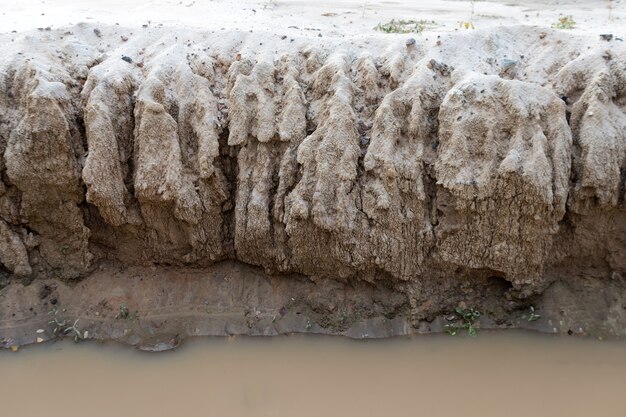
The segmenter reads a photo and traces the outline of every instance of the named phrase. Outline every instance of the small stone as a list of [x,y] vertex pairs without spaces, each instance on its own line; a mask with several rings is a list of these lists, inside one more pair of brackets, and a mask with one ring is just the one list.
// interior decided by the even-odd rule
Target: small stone
[[94,28],[93,31],[95,35],[99,38],[103,37],[101,32],[98,28]]
[[502,68],[506,70],[507,69],[518,64],[518,61],[509,59],[503,59],[502,64],[501,63]]
[[427,67],[432,70],[436,71],[443,76],[448,76],[454,69],[454,67],[451,67],[444,63],[442,63],[438,62],[433,59],[432,59],[428,62]]
[[416,44],[416,40],[413,38],[408,38],[405,43],[407,47],[410,47]]
[[128,41],[129,38],[127,36],[121,35],[121,40],[124,42]]
[[613,38],[613,34],[600,34],[600,39],[606,41],[611,41]]
[[122,56],[122,60],[123,60],[128,63],[132,63],[132,59],[130,57],[126,56]]
[[37,343],[41,343],[45,340],[43,338],[39,337],[37,337],[36,340]]

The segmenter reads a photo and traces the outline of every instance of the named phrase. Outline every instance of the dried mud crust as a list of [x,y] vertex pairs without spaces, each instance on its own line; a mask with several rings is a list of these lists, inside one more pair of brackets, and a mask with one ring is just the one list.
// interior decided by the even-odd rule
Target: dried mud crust
[[[86,282],[92,289],[113,279],[101,271],[135,270],[147,275],[154,264],[160,285],[168,285],[170,274],[201,276],[232,262],[277,285],[279,297],[290,291],[306,297],[312,323],[332,333],[349,333],[357,321],[402,317],[403,329],[373,330],[391,334],[411,333],[461,302],[486,306],[497,322],[511,322],[512,312],[551,297],[567,303],[583,317],[599,316],[580,328],[621,335],[626,324],[612,294],[621,295],[626,269],[626,54],[624,44],[523,27],[422,36],[410,44],[402,37],[362,39],[286,39],[238,32],[208,33],[160,29],[133,30],[81,25],[65,30],[0,35],[0,270],[4,289],[1,320],[11,329],[18,298],[44,282],[75,295]],[[356,313],[352,325],[340,322],[313,299],[339,304],[337,291],[349,294]],[[195,313],[184,313],[181,296],[173,300],[172,321],[196,323]],[[295,325],[282,330],[271,326],[234,333],[302,331]],[[278,308],[266,294],[249,311]],[[589,288],[606,298],[589,296]],[[214,328],[204,333],[228,334]],[[149,297],[142,309],[152,310]]]

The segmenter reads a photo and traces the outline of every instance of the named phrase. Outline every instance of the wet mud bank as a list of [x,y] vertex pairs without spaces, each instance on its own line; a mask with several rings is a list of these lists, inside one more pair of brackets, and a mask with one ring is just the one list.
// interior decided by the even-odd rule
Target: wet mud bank
[[626,55],[624,43],[530,27],[514,27],[443,34],[427,33],[409,42],[405,36],[340,39],[287,38],[272,34],[108,27],[80,25],[66,29],[0,35],[0,342],[7,347],[53,337],[60,330],[72,336],[116,339],[143,346],[169,346],[190,335],[267,334],[314,332],[367,338],[444,330],[446,324],[470,325],[460,312],[480,312],[470,323],[483,327],[531,327],[541,331],[620,336],[626,333]]
[[10,348],[64,337],[77,339],[112,340],[150,351],[166,350],[176,347],[187,338],[201,336],[270,336],[295,333],[308,333],[345,336],[358,339],[382,338],[405,335],[450,332],[463,336],[470,333],[458,308],[481,313],[470,322],[477,332],[487,329],[524,329],[553,334],[602,338],[623,338],[624,332],[626,290],[622,282],[602,281],[592,277],[572,277],[554,282],[540,294],[524,299],[513,299],[508,292],[510,287],[492,278],[469,277],[432,284],[417,295],[405,286],[395,287],[384,283],[373,284],[356,280],[313,279],[300,275],[269,275],[259,268],[232,261],[226,261],[204,269],[177,267],[125,267],[106,265],[77,284],[55,280],[38,280],[26,286],[19,283],[8,285],[0,295],[0,347]]

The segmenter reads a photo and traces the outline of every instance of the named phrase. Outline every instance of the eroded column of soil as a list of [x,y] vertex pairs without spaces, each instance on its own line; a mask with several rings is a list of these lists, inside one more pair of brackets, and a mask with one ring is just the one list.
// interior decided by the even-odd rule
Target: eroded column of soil
[[[116,303],[136,302],[146,312],[169,304],[174,315],[188,293],[215,286],[236,298],[237,288],[260,278],[283,294],[258,293],[237,308],[246,317],[270,310],[267,333],[309,329],[344,334],[359,319],[404,318],[401,334],[426,328],[461,302],[482,309],[493,325],[520,325],[508,319],[531,305],[541,305],[556,318],[544,328],[563,330],[564,304],[583,333],[588,327],[619,335],[626,329],[623,301],[626,291],[626,50],[620,42],[573,37],[559,32],[520,27],[421,37],[414,44],[399,37],[388,40],[284,39],[268,34],[262,40],[250,33],[198,33],[147,29],[132,36],[123,28],[80,25],[70,30],[1,35],[0,52],[0,257],[4,301],[0,307],[2,323],[37,321],[23,309],[33,302],[41,312],[52,309],[50,301],[58,291],[78,317],[103,301],[97,317],[112,317],[117,309],[95,277],[105,282],[130,270],[176,286],[171,269],[197,278],[189,288],[167,302],[158,294],[143,304],[127,294]],[[276,324],[294,304],[307,311],[307,319],[285,330]],[[71,292],[80,281],[102,291],[76,303]],[[241,268],[237,284],[219,281],[222,268]]]

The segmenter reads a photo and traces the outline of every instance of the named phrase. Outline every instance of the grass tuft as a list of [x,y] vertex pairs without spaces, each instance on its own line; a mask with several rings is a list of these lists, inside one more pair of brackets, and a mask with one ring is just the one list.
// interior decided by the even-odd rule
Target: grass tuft
[[435,21],[419,20],[410,19],[408,20],[401,19],[399,20],[393,19],[386,23],[379,23],[374,29],[381,32],[388,33],[398,33],[403,34],[410,33],[419,33],[423,31],[427,28],[435,25]]
[[553,26],[550,27],[557,29],[572,29],[576,26],[576,22],[573,20],[572,16],[566,16],[559,18],[557,22],[551,25]]

